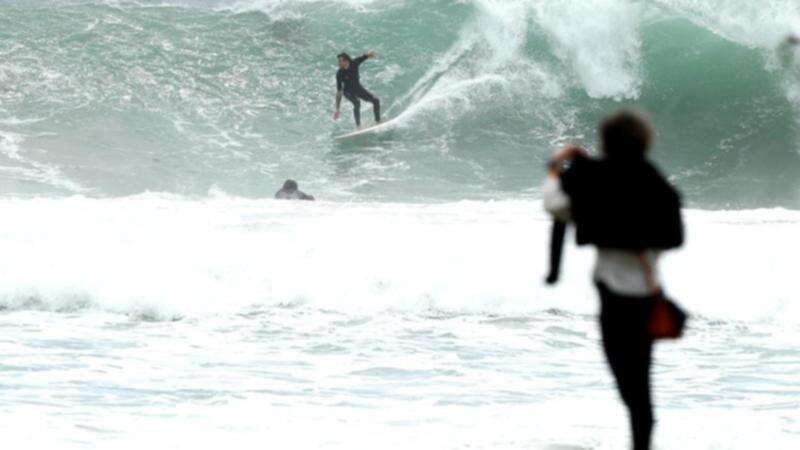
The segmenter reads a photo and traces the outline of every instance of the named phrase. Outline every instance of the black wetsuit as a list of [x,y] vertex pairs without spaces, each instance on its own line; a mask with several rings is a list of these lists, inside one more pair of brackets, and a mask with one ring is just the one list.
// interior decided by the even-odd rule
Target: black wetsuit
[[275,196],[276,199],[297,200],[315,200],[314,197],[303,192],[298,190],[291,190],[283,188],[276,193]]
[[363,55],[350,61],[349,67],[345,69],[340,68],[336,75],[337,87],[337,91],[343,91],[343,95],[353,104],[355,121],[357,126],[360,126],[360,100],[364,100],[373,104],[373,110],[376,123],[380,121],[380,101],[360,84],[359,75],[359,65],[367,59],[367,55]]

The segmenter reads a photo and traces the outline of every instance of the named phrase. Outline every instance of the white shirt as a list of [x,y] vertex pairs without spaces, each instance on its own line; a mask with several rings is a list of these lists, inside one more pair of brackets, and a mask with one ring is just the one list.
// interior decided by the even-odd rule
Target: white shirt
[[[627,296],[647,296],[653,294],[652,289],[649,285],[646,271],[638,252],[617,249],[597,248],[596,258],[593,277],[596,281],[604,283],[614,293]],[[555,217],[561,220],[570,220],[570,198],[562,189],[559,177],[547,176],[542,187],[544,208]],[[645,262],[649,264],[654,285],[660,287],[660,277],[658,266],[661,252],[653,250],[646,250],[643,254]]]

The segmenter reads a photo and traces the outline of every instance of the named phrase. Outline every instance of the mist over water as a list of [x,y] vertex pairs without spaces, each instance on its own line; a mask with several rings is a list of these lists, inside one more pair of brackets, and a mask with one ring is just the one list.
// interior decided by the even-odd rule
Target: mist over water
[[[713,208],[798,207],[800,202],[799,110],[793,92],[798,66],[796,59],[781,63],[774,49],[790,31],[800,29],[800,13],[793,2],[760,2],[758,7],[676,1],[634,2],[613,0],[569,2],[479,0],[472,2],[369,1],[137,2],[1,2],[0,82],[1,183],[5,194],[120,196],[151,191],[203,197],[216,189],[236,196],[265,197],[290,175],[324,199],[416,202],[535,197],[542,165],[556,143],[579,142],[595,150],[597,119],[626,104],[649,110],[659,132],[654,157],[685,191],[690,205]],[[337,145],[331,137],[353,129],[349,103],[345,102],[342,121],[331,122],[336,52],[355,53],[374,48],[380,56],[362,67],[363,82],[381,98],[390,116],[402,115],[395,132],[361,142]]]

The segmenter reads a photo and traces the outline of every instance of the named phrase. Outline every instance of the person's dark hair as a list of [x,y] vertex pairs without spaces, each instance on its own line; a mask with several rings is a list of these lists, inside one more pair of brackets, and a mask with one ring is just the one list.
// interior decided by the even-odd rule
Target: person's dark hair
[[349,54],[343,52],[337,55],[337,59],[341,59],[343,58],[349,62],[352,62],[352,59]]
[[649,123],[643,115],[635,111],[629,110],[623,110],[604,121],[601,125],[600,131],[603,151],[608,158],[640,158],[644,157],[651,144],[653,132]]
[[294,191],[298,189],[298,183],[293,180],[289,179],[287,180],[286,180],[283,186],[283,189],[289,191]]

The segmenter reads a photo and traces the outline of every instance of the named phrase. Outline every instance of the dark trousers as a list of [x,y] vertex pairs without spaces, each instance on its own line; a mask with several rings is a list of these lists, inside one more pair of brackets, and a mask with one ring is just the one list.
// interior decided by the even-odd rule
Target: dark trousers
[[360,126],[361,122],[360,108],[361,104],[360,100],[362,99],[368,102],[372,103],[375,121],[376,123],[380,122],[380,100],[377,98],[368,91],[362,87],[360,87],[351,91],[345,91],[344,95],[353,105],[354,117],[357,126]]
[[601,311],[600,320],[604,349],[607,360],[616,381],[618,391],[628,410],[632,432],[634,450],[649,450],[654,420],[650,383],[650,371],[653,340],[648,334],[647,324],[652,302],[651,297],[626,297],[610,291],[605,285],[597,283],[601,301]]

